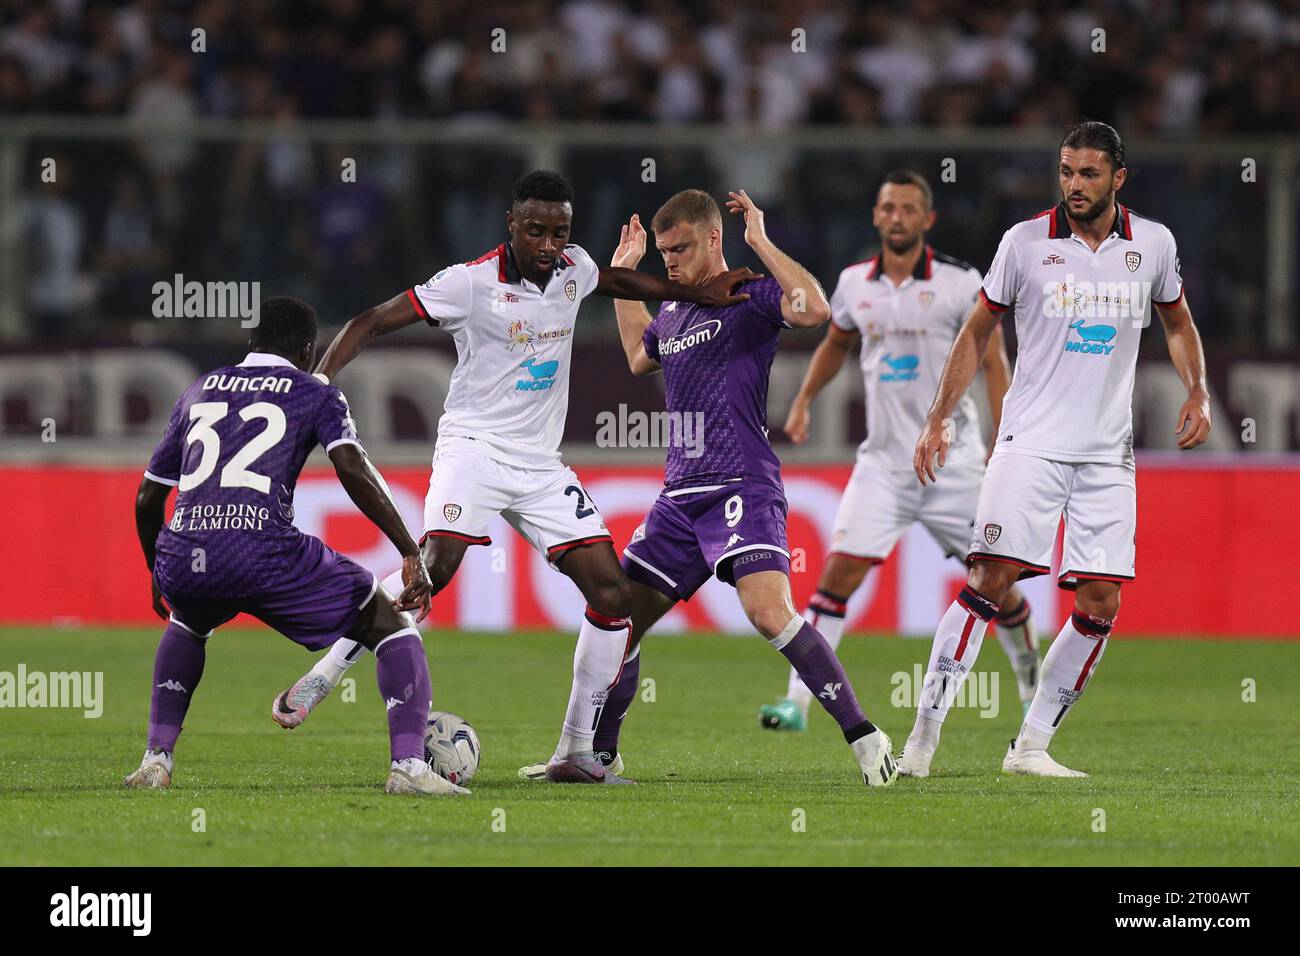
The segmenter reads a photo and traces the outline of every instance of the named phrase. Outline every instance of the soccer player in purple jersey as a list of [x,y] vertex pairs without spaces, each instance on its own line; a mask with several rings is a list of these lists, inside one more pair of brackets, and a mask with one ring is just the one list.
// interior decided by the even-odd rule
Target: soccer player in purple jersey
[[[458,794],[468,792],[435,774],[424,761],[424,735],[433,693],[421,637],[406,611],[428,612],[432,586],[420,555],[383,480],[360,447],[345,396],[310,373],[317,339],[316,313],[308,304],[286,296],[264,300],[243,362],[202,375],[180,397],[140,484],[135,506],[137,532],[152,579],[154,610],[168,622],[155,657],[147,748],[140,767],[123,781],[128,788],[168,788],[172,782],[174,748],[204,668],[207,641],[217,627],[243,612],[256,617],[310,651],[320,650],[347,636],[376,653],[378,687],[386,702],[392,767],[384,790],[397,794]],[[293,491],[305,461],[316,444],[324,446],[346,491],[360,510],[388,537],[403,557],[403,592],[395,602],[369,571],[293,526]],[[164,508],[172,488],[179,490],[171,520],[164,526]]]
[[[791,596],[786,528],[787,507],[778,459],[768,442],[766,420],[768,377],[782,328],[821,326],[830,316],[830,304],[814,276],[776,247],[766,234],[762,212],[743,190],[730,193],[729,210],[744,217],[746,242],[761,259],[771,276],[744,283],[749,300],[721,308],[666,301],[653,319],[641,304],[620,300],[615,303],[621,338],[631,371],[640,376],[663,370],[670,420],[702,421],[703,442],[686,442],[682,429],[668,446],[664,489],[624,552],[623,565],[633,583],[632,648],[598,722],[594,746],[601,759],[621,769],[616,749],[620,726],[639,684],[639,639],[679,601],[686,601],[713,575],[734,586],[750,623],[785,657],[845,734],[868,786],[890,785],[897,775],[888,736],[868,720],[840,663],[822,635],[796,612]],[[651,224],[670,279],[700,286],[728,270],[722,254],[722,216],[716,200],[698,189],[676,194],[658,210]],[[624,229],[613,264],[634,268],[646,251],[646,232],[635,215]],[[537,779],[540,765],[520,769],[521,776]]]

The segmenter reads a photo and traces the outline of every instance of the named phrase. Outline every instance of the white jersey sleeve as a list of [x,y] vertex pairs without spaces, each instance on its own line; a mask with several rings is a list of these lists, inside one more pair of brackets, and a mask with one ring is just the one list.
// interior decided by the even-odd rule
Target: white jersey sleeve
[[848,291],[846,287],[846,277],[847,269],[841,275],[830,298],[831,320],[834,326],[842,331],[852,333],[859,331],[848,306]]
[[996,314],[1005,312],[1015,300],[1020,283],[1019,267],[1016,244],[1012,238],[1012,231],[1008,230],[1003,236],[993,261],[977,294],[982,298],[989,309]]
[[473,303],[473,286],[467,264],[456,264],[443,269],[426,281],[408,291],[408,296],[419,313],[429,324],[452,331],[461,327],[470,314]]
[[582,299],[593,293],[598,285],[600,268],[589,254],[581,247],[575,244],[565,246],[565,254],[572,263],[576,271],[576,278],[578,289],[578,298]]
[[1162,226],[1164,240],[1158,262],[1158,269],[1152,291],[1152,301],[1155,305],[1168,306],[1175,304],[1182,296],[1182,281],[1179,272],[1179,262],[1175,240],[1171,232]]

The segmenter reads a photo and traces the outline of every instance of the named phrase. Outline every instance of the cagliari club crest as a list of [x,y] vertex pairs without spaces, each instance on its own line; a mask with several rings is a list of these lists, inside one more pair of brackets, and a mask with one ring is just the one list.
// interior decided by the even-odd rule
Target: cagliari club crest
[[992,545],[999,539],[1003,529],[1000,525],[990,523],[985,525],[984,532],[984,536],[988,544]]
[[1130,272],[1135,272],[1139,266],[1142,258],[1140,252],[1134,251],[1127,251],[1125,257],[1125,263]]
[[458,519],[462,512],[462,508],[459,504],[453,503],[449,503],[444,505],[443,513],[445,518],[449,523],[453,523]]
[[571,302],[576,299],[576,281],[572,279],[566,281],[564,288],[564,292]]
[[919,303],[923,309],[929,309],[935,299],[935,293],[932,291],[924,291],[919,293]]

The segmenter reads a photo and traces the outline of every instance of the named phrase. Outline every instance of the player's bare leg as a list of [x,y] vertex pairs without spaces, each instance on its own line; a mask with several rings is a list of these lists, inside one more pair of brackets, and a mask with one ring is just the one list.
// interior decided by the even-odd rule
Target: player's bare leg
[[850,681],[836,655],[819,632],[794,611],[787,574],[777,570],[759,570],[737,578],[736,586],[743,608],[752,625],[790,661],[805,685],[813,691],[825,710],[836,721],[853,751],[868,786],[890,785],[897,775],[889,737],[869,721],[858,702]]
[[[622,776],[624,763],[619,752],[619,742],[623,723],[639,688],[642,637],[677,603],[677,598],[633,580],[632,585],[632,648],[625,657],[622,672],[600,713],[593,741],[593,748],[596,758],[614,774]],[[542,780],[546,778],[547,764],[543,762],[519,768],[519,776],[525,779]]]
[[[272,717],[284,729],[293,729],[301,725],[316,706],[320,704],[337,685],[350,667],[364,656],[369,647],[347,635],[334,643],[313,667],[273,701]],[[433,594],[437,594],[450,583],[462,561],[469,542],[451,536],[429,535],[422,544],[422,558],[434,587]],[[400,569],[384,580],[382,587],[390,593],[401,593],[402,579]]]
[[938,745],[943,722],[962,683],[976,661],[988,625],[995,617],[1019,575],[1021,568],[1012,564],[977,559],[972,564],[966,585],[942,617],[934,639],[912,731],[899,758],[899,772],[904,776],[924,777],[929,775],[931,762]]
[[162,636],[155,657],[152,686],[147,748],[139,768],[124,780],[125,787],[143,789],[164,789],[169,787],[172,779],[174,751],[190,702],[204,671],[207,635],[202,635],[182,624],[173,615]]
[[600,541],[573,548],[556,559],[556,567],[572,579],[583,594],[588,604],[575,649],[572,688],[560,739],[546,772],[546,779],[552,782],[610,784],[631,783],[605,767],[595,755],[593,740],[597,725],[610,693],[618,684],[625,660],[631,651],[632,584],[621,567],[609,541]]
[[1011,744],[1003,764],[1003,770],[1008,772],[1057,777],[1087,777],[1086,773],[1065,768],[1048,755],[1047,748],[1067,713],[1079,699],[1100,662],[1113,627],[1120,603],[1120,585],[1114,582],[1090,580],[1081,582],[1076,590],[1074,610],[1043,659],[1041,680],[1019,735]]
[[[876,560],[832,551],[822,571],[817,591],[810,600],[803,616],[824,638],[832,651],[836,651],[842,638],[847,600],[862,583]],[[775,703],[762,705],[759,712],[760,725],[768,729],[801,731],[806,729],[808,713],[813,696],[796,671],[791,668],[786,695]]]

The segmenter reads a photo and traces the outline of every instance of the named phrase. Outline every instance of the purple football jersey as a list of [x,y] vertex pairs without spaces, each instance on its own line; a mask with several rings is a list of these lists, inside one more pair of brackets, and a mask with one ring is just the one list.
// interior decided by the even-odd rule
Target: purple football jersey
[[307,573],[323,560],[322,543],[293,527],[293,497],[296,481],[311,450],[319,443],[328,450],[341,443],[359,443],[346,399],[338,388],[327,385],[278,356],[251,352],[240,365],[218,369],[195,380],[176,404],[163,437],[152,456],[145,476],[160,483],[179,486],[173,517],[158,535],[156,575],[165,593],[233,597],[259,593]]
[[732,479],[764,480],[780,488],[780,463],[769,442],[766,428],[768,380],[781,329],[786,327],[781,312],[782,288],[774,278],[766,277],[741,286],[751,299],[722,309],[681,302],[665,302],[642,336],[647,355],[662,366],[665,379],[667,411],[680,414],[686,426],[679,430],[675,424],[666,460],[665,487],[669,489],[708,485]]

